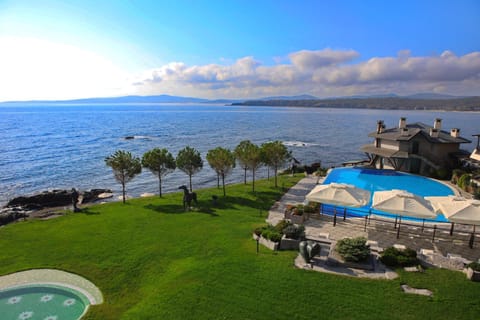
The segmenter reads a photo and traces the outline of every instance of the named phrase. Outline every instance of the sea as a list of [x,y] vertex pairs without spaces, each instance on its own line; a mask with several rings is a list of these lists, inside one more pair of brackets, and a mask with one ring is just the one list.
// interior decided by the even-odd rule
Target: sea
[[[397,126],[400,117],[407,117],[407,123],[420,122],[432,125],[435,118],[442,118],[442,129],[448,131],[452,128],[461,128],[460,135],[473,141],[461,147],[471,153],[477,142],[472,135],[480,133],[480,113],[409,110],[333,109],[323,108],[234,106],[203,104],[58,104],[0,104],[0,207],[12,198],[23,195],[30,195],[47,190],[76,188],[82,190],[97,188],[112,189],[116,198],[121,192],[121,186],[114,178],[111,168],[105,165],[104,158],[118,150],[125,150],[140,158],[147,151],[156,147],[168,149],[174,157],[186,145],[198,150],[204,160],[203,169],[192,178],[193,189],[217,186],[217,176],[205,160],[208,150],[218,147],[233,149],[243,140],[249,140],[259,145],[266,142],[278,140],[282,141],[302,165],[319,162],[325,167],[338,166],[347,161],[367,159],[359,147],[374,141],[368,135],[375,130],[377,120],[384,120],[387,128]],[[144,171],[127,184],[127,195],[137,197],[144,193],[158,193],[158,180],[150,171]],[[163,192],[175,192],[182,185],[188,185],[188,175],[177,169],[163,179]],[[243,169],[237,166],[225,182],[230,183],[243,181]],[[262,168],[257,171],[256,177],[267,177],[273,173],[266,168]],[[251,172],[247,178],[251,181]]]

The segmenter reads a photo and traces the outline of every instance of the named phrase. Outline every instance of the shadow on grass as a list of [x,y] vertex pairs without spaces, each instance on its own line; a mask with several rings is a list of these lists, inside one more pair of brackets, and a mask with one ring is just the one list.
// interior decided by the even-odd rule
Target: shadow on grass
[[159,213],[170,214],[182,214],[187,212],[183,210],[183,205],[167,204],[161,204],[157,205],[149,204],[144,206],[144,208],[150,210],[155,211]]
[[[78,212],[76,213],[82,213],[88,215],[97,215],[101,214],[97,211],[95,211],[90,208],[83,208]],[[72,212],[73,214],[73,211]]]
[[212,216],[218,216],[218,215],[213,208],[211,208],[200,201],[199,200],[199,204],[192,206],[190,210],[184,210],[183,205],[164,204],[156,205],[150,204],[143,207],[146,209],[156,211],[156,212],[166,214],[180,214],[191,213],[191,212],[208,214]]

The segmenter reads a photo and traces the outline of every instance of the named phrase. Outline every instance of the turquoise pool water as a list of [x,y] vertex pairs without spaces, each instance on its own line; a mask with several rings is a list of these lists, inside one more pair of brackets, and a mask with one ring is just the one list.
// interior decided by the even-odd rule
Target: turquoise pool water
[[0,319],[13,320],[77,320],[83,315],[88,305],[88,299],[81,293],[72,289],[57,286],[43,285],[32,285],[25,287],[19,287],[0,291]]
[[[380,170],[352,167],[354,168],[336,168],[330,171],[323,184],[328,184],[334,182],[351,184],[363,189],[369,190],[372,194],[376,191],[380,191],[396,189],[405,190],[409,192],[423,197],[428,196],[446,196],[454,194],[453,190],[446,185],[431,179],[420,176],[389,170]],[[369,213],[372,199],[371,198],[369,203],[364,207],[357,209],[348,209],[349,215],[365,216]],[[442,215],[438,215],[435,221],[442,222],[448,222]],[[374,210],[370,211],[375,214],[386,215],[382,212]],[[329,208],[327,207],[327,214]]]

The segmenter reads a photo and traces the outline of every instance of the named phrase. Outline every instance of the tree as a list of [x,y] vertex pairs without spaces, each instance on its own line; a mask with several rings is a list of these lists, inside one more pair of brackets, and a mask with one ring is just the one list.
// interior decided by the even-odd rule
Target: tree
[[217,177],[222,177],[223,195],[226,196],[225,183],[225,176],[231,173],[232,170],[235,166],[235,157],[233,153],[229,150],[221,147],[216,148],[208,151],[206,158],[211,168],[214,169],[217,174]]
[[[262,159],[262,153],[260,147],[248,140],[244,140],[238,145],[235,150],[235,154],[238,158],[240,163],[241,163],[245,170],[249,169],[252,170],[252,190],[255,191],[255,174],[257,169],[263,164]],[[245,172],[245,183],[246,181],[246,171]]]
[[203,167],[203,161],[200,154],[196,149],[187,146],[178,152],[176,160],[176,164],[178,168],[189,176],[189,180],[190,192],[192,192],[192,176],[200,171]]
[[115,153],[105,158],[105,162],[107,166],[111,167],[114,173],[115,179],[122,184],[122,193],[123,203],[125,203],[125,196],[126,192],[125,187],[127,183],[131,180],[137,175],[141,173],[141,160],[137,157],[132,156],[131,152],[121,150],[117,150]]
[[248,167],[247,163],[248,153],[248,149],[252,143],[248,140],[245,140],[240,142],[237,146],[234,151],[234,154],[241,167],[243,168],[244,172],[244,184],[247,184],[247,171],[249,167]]
[[159,181],[159,196],[162,197],[162,178],[176,169],[176,165],[175,160],[171,153],[166,149],[155,148],[143,154],[142,161],[142,166],[150,170],[153,174],[157,176]]
[[284,144],[280,141],[272,141],[274,142],[269,142],[262,144],[261,148],[262,152],[262,158],[265,164],[270,167],[274,170],[275,182],[275,187],[277,187],[277,173],[279,168],[285,165],[286,161],[292,156]]

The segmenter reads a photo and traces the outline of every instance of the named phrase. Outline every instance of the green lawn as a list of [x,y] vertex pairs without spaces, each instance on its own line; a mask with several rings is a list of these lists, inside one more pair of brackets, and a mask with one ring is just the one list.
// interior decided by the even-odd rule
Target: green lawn
[[[262,246],[256,255],[256,244],[251,235],[254,228],[263,224],[272,203],[282,195],[282,188],[273,188],[273,180],[256,182],[256,195],[251,192],[251,185],[228,186],[226,198],[221,197],[221,189],[198,190],[200,212],[183,212],[180,193],[166,195],[162,198],[132,199],[125,204],[113,203],[93,206],[82,212],[51,220],[19,222],[0,228],[0,275],[32,268],[56,268],[79,274],[89,279],[102,290],[105,302],[101,305],[91,307],[84,319],[370,319],[477,319],[480,314],[480,284],[468,281],[462,273],[443,270],[428,270],[422,274],[401,273],[399,278],[392,281],[357,279],[302,270],[292,267],[296,252],[272,252]],[[419,288],[428,288],[434,292],[433,298],[402,293],[399,286],[403,283]],[[283,176],[278,184],[285,187],[293,185],[299,178]],[[212,208],[211,199],[212,194],[219,194],[219,204]]]

